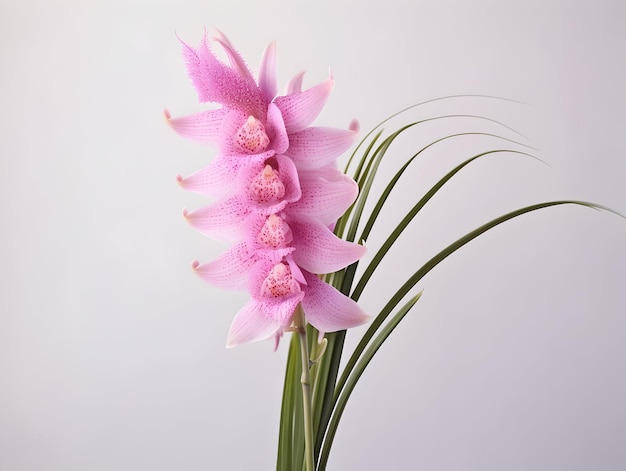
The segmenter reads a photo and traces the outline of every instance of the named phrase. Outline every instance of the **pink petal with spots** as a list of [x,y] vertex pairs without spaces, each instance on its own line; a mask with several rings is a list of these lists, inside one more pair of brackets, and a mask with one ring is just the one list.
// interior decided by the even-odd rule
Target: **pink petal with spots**
[[290,224],[294,237],[293,245],[297,248],[292,255],[295,262],[306,271],[316,274],[323,274],[335,272],[349,265],[358,260],[365,254],[366,250],[364,246],[346,241],[338,237],[325,226],[320,223],[294,222]]
[[185,178],[178,176],[177,179],[182,188],[188,191],[199,193],[212,198],[218,198],[230,195],[237,191],[237,187],[231,184],[236,177],[240,167],[243,162],[232,162],[222,156],[216,156],[216,158],[206,167]]
[[190,224],[190,225],[203,234],[216,239],[228,241],[241,238],[243,220],[251,211],[249,207],[243,199],[238,195],[231,198],[191,212],[184,212],[184,216]]
[[303,289],[305,290],[305,295],[302,301],[302,305],[307,321],[320,331],[320,338],[326,332],[333,332],[358,326],[363,324],[368,321],[369,317],[363,312],[356,302],[344,295],[329,284],[323,282],[316,276],[305,272],[305,277],[308,283]]
[[284,121],[286,130],[290,134],[301,130],[310,125],[319,114],[332,90],[335,81],[331,78],[305,91],[277,97],[274,102],[281,111]]
[[260,88],[266,103],[270,103],[273,100],[277,93],[276,64],[276,44],[273,40],[266,48],[263,54],[259,71],[259,88]]
[[248,81],[254,82],[254,78],[244,60],[239,53],[234,47],[228,38],[221,31],[217,30],[214,38],[222,47],[228,58],[232,68],[238,71],[239,75],[243,77]]
[[183,49],[183,55],[186,61],[188,72],[197,91],[200,102],[216,102],[228,107],[240,109],[246,114],[255,116],[265,120],[266,104],[259,89],[251,75],[242,74],[239,68],[234,69],[219,61],[209,48],[207,39],[205,35],[199,47],[194,49],[182,41]]
[[284,154],[290,144],[283,120],[281,112],[275,104],[271,103],[269,104],[266,126],[267,131],[271,138],[270,147],[272,149],[278,154]]
[[225,109],[222,108],[213,110],[207,110],[187,116],[175,118],[171,118],[170,113],[166,110],[163,112],[168,123],[175,132],[184,137],[193,140],[205,143],[216,144],[219,138],[219,130],[226,113]]
[[303,221],[307,220],[317,220],[327,227],[341,217],[355,200],[358,194],[358,186],[351,178],[336,170],[330,169],[324,169],[324,171],[314,172],[301,172],[300,184],[303,196],[296,202],[289,205],[286,210],[290,218]]
[[294,311],[298,305],[304,299],[305,293],[301,291],[301,292],[282,298],[263,298],[263,305],[265,310],[270,313],[276,322],[284,329],[288,328],[292,324]]
[[237,314],[233,320],[229,331],[226,346],[229,348],[242,344],[266,339],[277,333],[280,329],[280,323],[276,322],[271,314],[265,310],[263,304],[252,298]]
[[238,147],[236,137],[240,129],[243,127],[247,120],[249,115],[239,110],[233,109],[228,112],[224,118],[219,133],[219,147],[222,154],[230,156],[244,155],[247,154]]
[[227,289],[245,289],[247,285],[247,275],[256,260],[255,254],[246,242],[240,242],[232,247],[222,255],[208,262],[201,264],[194,262],[193,267],[195,271],[202,279],[215,286]]
[[310,170],[322,167],[332,162],[352,145],[358,134],[358,128],[346,130],[331,128],[311,127],[289,135],[289,148],[286,153],[294,162],[299,170]]

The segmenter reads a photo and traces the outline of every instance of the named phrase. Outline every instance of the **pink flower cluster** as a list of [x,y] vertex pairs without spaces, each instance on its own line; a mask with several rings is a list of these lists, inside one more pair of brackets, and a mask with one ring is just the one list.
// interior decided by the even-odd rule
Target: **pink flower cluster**
[[356,326],[368,319],[356,303],[319,279],[317,275],[334,272],[358,260],[364,253],[365,247],[338,239],[330,229],[356,198],[358,189],[354,181],[336,169],[336,158],[351,146],[359,129],[354,121],[347,130],[309,126],[320,112],[333,87],[333,77],[313,87],[301,92],[303,73],[298,74],[289,84],[285,95],[278,96],[275,71],[275,43],[270,44],[263,54],[257,83],[244,61],[225,36],[219,34],[215,39],[225,52],[230,64],[223,63],[214,55],[205,36],[199,47],[193,48],[183,42],[183,51],[189,74],[198,93],[200,102],[214,102],[223,106],[184,117],[174,118],[166,111],[165,115],[172,128],[184,137],[216,145],[219,153],[207,167],[186,178],[177,177],[182,188],[211,197],[216,201],[209,206],[183,214],[191,225],[204,234],[222,240],[234,241],[234,245],[222,255],[204,264],[193,263],[194,270],[205,280],[218,287],[248,290],[251,298],[233,320],[228,337],[227,347],[275,336],[276,345],[283,332],[291,327],[296,307],[300,304],[308,321],[323,334]]

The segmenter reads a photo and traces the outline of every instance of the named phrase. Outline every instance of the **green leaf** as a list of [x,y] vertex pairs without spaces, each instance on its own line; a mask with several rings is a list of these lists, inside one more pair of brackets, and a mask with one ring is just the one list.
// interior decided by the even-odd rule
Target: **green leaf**
[[289,349],[281,409],[277,466],[277,470],[288,471],[301,468],[304,458],[304,439],[303,410],[300,377],[300,363],[301,359],[298,338],[294,335],[291,340]]
[[[409,211],[388,237],[381,247],[377,252],[361,277],[351,296],[355,301],[359,299],[365,286],[373,274],[375,270],[386,254],[401,234],[418,213],[435,194],[455,175],[461,170],[468,165],[481,157],[493,154],[504,153],[508,153],[522,155],[537,158],[525,152],[508,149],[499,149],[484,152],[477,154],[458,165],[437,182]],[[379,212],[395,182],[396,181],[392,180],[379,200],[376,207],[371,216],[376,216],[375,211]],[[366,225],[363,233],[365,238],[375,221],[375,217]],[[399,172],[403,172],[403,168]]]
[[360,359],[337,401],[326,435],[324,442],[324,446],[320,455],[318,471],[325,470],[330,451],[338,425],[348,400],[358,381],[375,354],[389,336],[419,299],[423,293],[420,292],[412,298],[398,311],[374,340],[370,346]]
[[570,200],[562,200],[536,204],[516,210],[494,219],[462,237],[441,251],[427,262],[406,281],[391,298],[374,320],[355,349],[342,374],[337,384],[336,391],[336,396],[340,393],[346,383],[351,372],[369,341],[374,335],[394,308],[423,277],[442,261],[457,250],[472,240],[491,229],[511,219],[536,210],[564,204],[574,204],[596,209],[600,209],[619,214],[611,209],[589,202]]
[[375,222],[382,208],[391,192],[401,177],[412,162],[424,152],[433,146],[446,140],[466,136],[481,136],[492,137],[500,140],[504,140],[528,148],[532,148],[526,144],[494,134],[481,132],[466,132],[448,135],[438,139],[423,147],[409,159],[405,163],[392,178],[389,182],[379,198],[375,206],[372,210],[369,218],[358,240],[367,240]]

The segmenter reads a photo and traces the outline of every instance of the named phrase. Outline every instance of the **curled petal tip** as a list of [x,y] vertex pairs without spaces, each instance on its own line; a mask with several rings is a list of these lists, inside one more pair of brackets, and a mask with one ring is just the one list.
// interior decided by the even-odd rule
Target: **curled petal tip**
[[359,120],[354,119],[350,122],[349,126],[349,130],[357,132],[360,130],[360,125],[358,121]]
[[199,265],[199,261],[197,260],[193,260],[191,264],[192,269],[195,270],[197,269]]
[[183,179],[183,177],[179,174],[177,175],[176,176],[176,180],[179,184],[182,183]]
[[170,118],[171,120],[171,115],[169,111],[166,109],[164,109],[163,112],[163,114],[165,118],[168,122],[169,123]]
[[[216,32],[215,33],[211,38],[215,40],[224,42],[228,44],[230,42],[229,40],[223,32],[216,27],[214,25],[212,29]],[[207,34],[206,27],[205,28],[205,34]]]
[[187,209],[185,208],[184,208],[182,213],[184,218],[188,218],[187,217],[189,213]]

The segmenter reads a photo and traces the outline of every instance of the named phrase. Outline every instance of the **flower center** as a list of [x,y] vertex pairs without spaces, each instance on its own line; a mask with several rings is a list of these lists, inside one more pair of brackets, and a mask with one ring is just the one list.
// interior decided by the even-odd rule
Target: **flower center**
[[274,170],[271,165],[267,164],[264,168],[252,181],[250,188],[250,192],[253,199],[260,203],[271,203],[279,200],[285,195],[285,187],[280,178],[278,170]]
[[245,123],[238,129],[236,137],[236,144],[239,149],[247,153],[253,154],[265,151],[265,150],[269,144],[269,138],[261,121],[252,116],[249,116]]
[[259,234],[258,239],[260,243],[273,249],[286,246],[288,244],[293,240],[292,232],[288,224],[279,216],[275,214],[271,214],[267,218]]
[[281,297],[300,292],[301,290],[300,285],[297,281],[293,279],[290,267],[286,264],[281,262],[274,266],[270,271],[268,275],[263,282],[261,288],[261,295],[265,297]]

